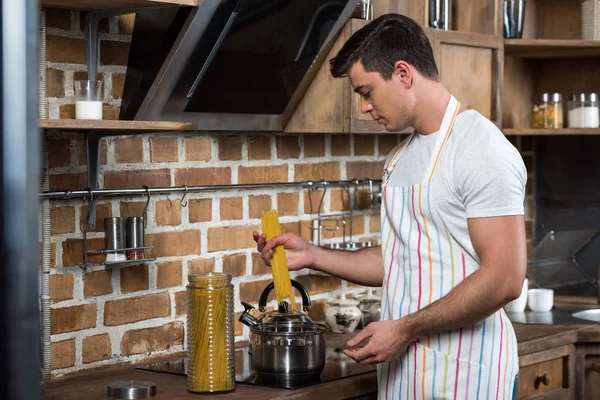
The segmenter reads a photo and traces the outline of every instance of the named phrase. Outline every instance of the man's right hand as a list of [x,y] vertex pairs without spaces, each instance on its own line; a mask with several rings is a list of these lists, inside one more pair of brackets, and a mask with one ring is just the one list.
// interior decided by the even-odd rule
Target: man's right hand
[[294,233],[285,233],[267,242],[265,233],[260,234],[254,230],[253,237],[257,244],[257,248],[266,264],[270,266],[270,261],[273,254],[273,250],[275,246],[280,245],[284,246],[288,267],[289,270],[297,270],[314,265],[314,246]]

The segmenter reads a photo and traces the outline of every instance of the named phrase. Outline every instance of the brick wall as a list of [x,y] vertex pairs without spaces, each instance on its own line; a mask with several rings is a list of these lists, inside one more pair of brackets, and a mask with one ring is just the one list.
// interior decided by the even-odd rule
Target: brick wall
[[[82,232],[88,204],[80,200],[53,201],[51,207],[51,297],[52,369],[55,376],[77,370],[183,351],[185,338],[185,288],[188,274],[203,271],[223,271],[232,274],[235,287],[236,319],[236,342],[247,341],[249,330],[237,322],[242,300],[255,304],[262,289],[269,283],[270,272],[257,255],[250,233],[260,225],[260,211],[274,207],[280,212],[284,230],[295,232],[311,240],[310,225],[323,191],[307,192],[291,188],[286,190],[264,188],[259,190],[188,194],[186,207],[181,206],[180,196],[152,196],[147,213],[146,242],[157,247],[146,254],[158,259],[148,264],[110,269],[98,264],[84,272],[77,265],[83,261]],[[101,146],[99,188],[280,182],[312,180],[379,179],[384,158],[402,137],[398,135],[351,136],[347,135],[284,135],[250,133],[186,132],[163,132],[102,139]],[[73,80],[86,78],[85,53],[82,26],[83,14],[47,8],[48,114],[50,119],[74,117]],[[104,119],[116,119],[126,70],[127,54],[133,20],[132,15],[107,20],[101,27],[100,78],[104,83]],[[49,151],[50,189],[82,189],[87,186],[85,142],[82,133],[49,130],[45,133]],[[341,294],[355,295],[365,289],[330,277],[300,271],[292,274],[307,287],[314,302],[310,317],[323,321],[326,300]],[[141,216],[146,198],[139,197],[104,199],[98,202],[96,228],[89,235],[89,249],[103,249],[103,218],[113,216]],[[368,194],[363,189],[358,195],[360,211],[352,219],[354,239],[378,241],[380,221],[378,211],[368,209],[365,200]],[[348,210],[348,192],[332,188],[325,195],[322,212],[331,213]],[[518,139],[517,146],[523,150],[530,167],[532,157],[530,141]],[[324,232],[324,241],[341,241],[342,231]],[[528,231],[532,230],[533,200],[528,195]],[[90,262],[101,262],[103,257],[90,256]]]

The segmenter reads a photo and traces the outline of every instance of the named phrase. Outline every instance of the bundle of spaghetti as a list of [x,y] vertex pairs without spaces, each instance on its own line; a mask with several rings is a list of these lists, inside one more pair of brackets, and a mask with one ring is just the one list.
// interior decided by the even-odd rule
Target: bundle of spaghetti
[[217,392],[234,390],[234,366],[230,361],[230,354],[233,350],[228,342],[232,337],[227,316],[228,304],[234,300],[229,298],[228,292],[224,287],[206,290],[188,290],[188,329],[189,333],[187,383],[188,390],[194,392]]
[[[277,245],[273,250],[273,255],[271,259],[271,263],[275,294],[277,299],[278,304],[282,304],[287,297],[291,306],[291,311],[296,311],[296,306],[295,299],[289,273],[284,247],[283,245]],[[262,224],[262,230],[266,235],[267,241],[275,237],[281,235],[281,230],[277,210],[272,210],[262,214],[261,220]]]

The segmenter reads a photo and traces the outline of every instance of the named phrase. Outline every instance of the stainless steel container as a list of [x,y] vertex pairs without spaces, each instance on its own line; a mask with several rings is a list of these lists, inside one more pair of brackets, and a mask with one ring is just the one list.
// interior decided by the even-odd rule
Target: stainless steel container
[[121,217],[111,217],[104,219],[105,241],[105,249],[110,250],[123,249],[125,246],[125,242],[124,219]]
[[434,28],[447,30],[451,30],[452,8],[452,0],[429,0],[429,26]]
[[504,0],[503,12],[504,30],[504,38],[517,39],[522,38],[525,16],[525,9],[526,5],[525,0]]
[[125,219],[126,235],[126,242],[127,248],[135,248],[144,246],[144,217],[129,217]]

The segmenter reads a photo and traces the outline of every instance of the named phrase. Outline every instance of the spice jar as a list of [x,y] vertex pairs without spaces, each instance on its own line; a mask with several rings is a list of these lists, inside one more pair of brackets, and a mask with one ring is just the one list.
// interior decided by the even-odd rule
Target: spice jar
[[571,95],[568,105],[568,124],[569,128],[600,128],[600,117],[598,97],[597,93],[581,93]]
[[563,120],[562,97],[560,93],[545,93],[540,96],[540,103],[533,105],[532,120],[532,128],[563,128]]
[[214,393],[231,391],[235,389],[234,331],[234,319],[233,286],[231,282],[231,275],[223,273],[203,273],[189,276],[187,288],[187,388],[189,392],[204,393]]

